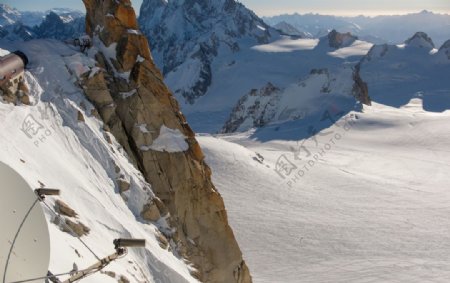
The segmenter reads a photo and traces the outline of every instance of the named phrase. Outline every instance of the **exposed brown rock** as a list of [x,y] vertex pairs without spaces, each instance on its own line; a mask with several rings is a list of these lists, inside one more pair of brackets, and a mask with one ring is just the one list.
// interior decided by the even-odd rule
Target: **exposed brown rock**
[[54,207],[55,207],[55,211],[63,215],[70,217],[76,217],[79,215],[75,212],[76,211],[69,206],[69,205],[64,202],[60,200],[56,200]]
[[123,275],[121,275],[118,280],[118,283],[128,283],[130,282],[127,277],[126,277]]
[[163,202],[157,197],[153,198],[153,201],[156,205],[162,216],[167,215],[165,214],[169,213],[168,209],[167,208]]
[[350,32],[344,33],[340,33],[335,30],[333,30],[328,34],[328,38],[329,46],[336,49],[348,46],[356,40],[359,38],[355,36],[353,36]]
[[[177,245],[177,249],[199,269],[198,277],[202,282],[227,283],[247,283],[252,282],[250,274],[228,222],[223,200],[210,180],[211,171],[204,161],[204,156],[192,131],[181,113],[177,102],[164,84],[162,75],[156,68],[151,58],[147,40],[138,30],[135,15],[129,0],[83,0],[87,10],[86,20],[88,33],[94,38],[99,38],[101,42],[93,42],[107,47],[116,42],[116,57],[108,61],[101,52],[96,56],[98,65],[105,70],[84,81],[84,89],[86,94],[98,110],[103,120],[110,128],[112,133],[141,171],[162,203],[170,214],[169,223],[176,231],[171,237]],[[185,135],[189,148],[184,152],[161,152],[152,150],[147,147],[159,136],[159,131],[163,125],[171,129],[177,129]],[[161,204],[156,201],[148,207],[152,219],[156,219],[155,207],[160,214],[165,212],[159,208]],[[136,125],[147,125],[148,133],[136,132]],[[135,92],[124,99],[121,93]],[[124,76],[130,73],[129,82]]]
[[354,84],[353,86],[352,93],[355,98],[363,104],[371,106],[371,99],[369,95],[369,91],[367,83],[363,81],[361,77],[360,76],[360,64],[358,64],[355,68],[353,75]]
[[64,218],[56,220],[55,221],[56,224],[59,224],[61,220],[64,221],[65,224],[60,225],[60,226],[62,230],[63,231],[67,233],[74,233],[76,236],[81,237],[85,235],[89,234],[90,230],[86,225],[81,222],[77,221],[77,222],[71,220],[67,218]]
[[169,247],[169,242],[165,236],[162,233],[158,233],[157,236],[158,241],[161,248],[166,249]]
[[102,273],[112,278],[115,278],[116,277],[116,273],[112,271],[99,271]]
[[157,206],[154,202],[152,202],[150,203],[145,205],[141,214],[144,219],[150,221],[156,222],[161,216],[160,212]]
[[20,102],[25,105],[31,105],[30,96],[26,94],[24,94],[20,96]]
[[25,82],[22,74],[21,76],[3,84],[0,87],[0,95],[6,103],[12,103],[16,105],[20,103],[27,105],[31,105],[31,102],[29,94],[29,90]]
[[125,180],[121,179],[118,179],[117,181],[120,193],[123,193],[129,190],[130,190],[130,183]]
[[77,120],[80,122],[85,122],[85,118],[82,112],[81,111],[77,111]]

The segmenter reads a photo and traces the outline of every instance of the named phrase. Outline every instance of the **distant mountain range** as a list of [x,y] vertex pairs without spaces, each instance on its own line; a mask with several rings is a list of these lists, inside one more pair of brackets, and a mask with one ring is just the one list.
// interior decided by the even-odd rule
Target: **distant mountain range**
[[35,38],[43,38],[66,39],[76,37],[84,33],[85,31],[85,26],[84,13],[76,10],[61,8],[56,8],[43,12],[35,11],[31,12],[27,11],[20,11],[5,4],[0,4],[0,38],[5,38],[11,40],[21,39],[22,40],[29,40]]
[[315,14],[287,14],[270,17],[264,17],[263,20],[270,25],[274,26],[282,22],[286,23],[294,27],[298,32],[309,33],[316,37],[323,36],[331,30],[336,29],[341,32],[350,32],[364,39],[376,44],[385,43],[401,43],[405,40],[405,35],[413,34],[418,31],[426,32],[434,40],[437,45],[440,45],[450,37],[450,15],[444,14],[439,14],[424,10],[418,13],[413,13],[405,15],[380,16],[372,17],[363,16],[349,17],[345,17]]
[[[404,94],[409,97],[420,91],[433,91],[425,99],[425,107],[438,108],[430,106],[436,85],[447,90],[443,80],[429,80],[424,72],[414,72],[417,81],[423,83],[424,89],[412,89],[414,84],[396,82],[384,77],[371,77],[380,70],[394,77],[407,77],[409,72],[416,69],[423,63],[436,78],[441,76],[448,65],[436,65],[435,60],[449,58],[448,44],[442,45],[450,36],[450,16],[437,14],[428,11],[400,16],[356,17],[341,17],[312,14],[300,15],[283,15],[262,19],[242,4],[233,0],[182,0],[176,1],[144,0],[140,12],[139,23],[150,44],[155,63],[163,73],[165,81],[174,93],[195,129],[205,132],[244,130],[277,122],[297,119],[306,113],[319,112],[330,104],[335,104],[349,112],[357,101],[370,104],[370,96],[384,103],[399,106],[390,96],[386,98],[376,87],[381,84],[388,85],[392,82],[394,88],[398,85],[412,90]],[[29,40],[35,38],[50,38],[62,40],[76,37],[85,32],[83,12],[64,9],[54,9],[44,12],[21,12],[6,5],[0,5],[0,38]],[[375,63],[359,63],[373,45],[383,46],[389,41],[387,49],[397,50],[391,61],[395,63],[394,69],[389,69],[392,64],[381,58],[375,73],[371,68]],[[424,45],[429,55],[397,49],[396,44],[404,44],[405,39],[416,33],[404,46],[412,46],[418,42]],[[416,62],[407,58],[412,54],[420,59]],[[369,91],[365,89],[364,83],[369,83]],[[414,67],[404,69],[399,67],[406,65]],[[298,99],[297,93],[302,93],[302,99]],[[356,70],[361,67],[361,74]],[[437,51],[442,44],[441,51]]]

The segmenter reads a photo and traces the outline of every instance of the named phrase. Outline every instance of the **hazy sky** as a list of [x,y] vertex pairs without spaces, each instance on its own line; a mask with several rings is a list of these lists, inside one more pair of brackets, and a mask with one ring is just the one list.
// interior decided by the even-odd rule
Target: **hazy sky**
[[[450,0],[313,0],[242,0],[240,1],[253,10],[259,15],[263,16],[284,13],[310,13],[308,12],[344,15],[350,15],[363,14],[367,15],[388,14],[401,14],[420,11],[425,9],[437,12],[450,14]],[[64,7],[85,10],[81,0],[0,0],[0,3],[4,3],[22,10],[45,10],[55,7]],[[132,0],[137,12],[142,0]]]

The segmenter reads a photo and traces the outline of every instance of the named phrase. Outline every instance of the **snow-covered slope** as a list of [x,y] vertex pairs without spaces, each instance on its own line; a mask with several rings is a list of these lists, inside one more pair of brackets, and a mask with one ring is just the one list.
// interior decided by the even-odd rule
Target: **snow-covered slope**
[[230,219],[256,283],[341,282],[446,282],[450,280],[448,228],[450,224],[448,216],[450,196],[448,173],[450,169],[450,112],[430,113],[423,110],[418,98],[400,108],[394,108],[377,104],[364,110],[363,113],[351,112],[332,126],[312,135],[306,135],[309,127],[320,128],[321,120],[280,124],[257,131],[216,137],[204,136],[199,139],[214,173],[213,179],[227,203]]
[[443,45],[440,50],[434,49],[434,45],[431,39],[424,33],[419,32],[409,39],[403,45],[378,45],[374,46],[361,62],[360,74],[362,79],[368,83],[369,93],[373,100],[383,104],[399,107],[405,104],[413,97],[422,97],[424,102],[424,108],[429,111],[443,111],[450,108],[450,82],[448,79],[448,74],[450,66],[450,61],[446,55],[448,55],[448,45]]
[[[93,60],[61,43],[53,40],[34,40],[26,42],[10,42],[0,41],[0,47],[11,51],[19,49],[25,52],[30,60],[29,69],[26,73],[26,80],[32,96],[33,106],[16,106],[0,103],[0,140],[1,146],[0,159],[12,167],[22,175],[33,188],[43,186],[60,189],[63,193],[57,198],[64,201],[78,213],[78,217],[70,220],[80,221],[90,229],[89,235],[81,237],[98,256],[103,257],[114,252],[113,239],[121,237],[145,238],[147,242],[145,249],[131,249],[126,257],[115,262],[104,270],[115,273],[98,273],[83,280],[83,282],[117,282],[122,275],[130,282],[199,282],[190,275],[190,267],[174,253],[165,241],[161,231],[169,232],[163,216],[156,222],[145,221],[140,215],[144,205],[154,198],[151,186],[147,183],[142,175],[129,161],[123,149],[97,118],[92,104],[86,99],[82,90],[75,85],[76,76],[95,66]],[[51,212],[46,208],[52,243],[50,270],[55,274],[71,271],[75,262],[80,269],[87,267],[96,262],[95,257],[73,236],[59,229]],[[121,184],[130,184],[128,189],[120,194]],[[52,206],[56,198],[48,198],[47,202]]]

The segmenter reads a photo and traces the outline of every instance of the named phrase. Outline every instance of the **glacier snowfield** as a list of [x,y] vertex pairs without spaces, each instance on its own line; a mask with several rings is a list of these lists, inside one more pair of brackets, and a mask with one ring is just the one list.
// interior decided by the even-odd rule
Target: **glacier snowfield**
[[[363,113],[355,112],[348,114],[357,118],[348,131],[335,125],[316,134],[317,147],[313,139],[302,141],[277,139],[277,131],[291,132],[294,137],[300,129],[294,124],[273,129],[273,140],[261,141],[254,132],[218,136],[202,135],[199,139],[213,172],[213,180],[224,198],[231,223],[256,283],[339,282],[449,282],[450,278],[450,187],[450,111],[434,113],[424,111],[419,97],[399,108],[395,108],[379,104],[364,108]],[[280,175],[275,171],[277,162],[283,155],[297,167],[290,176]],[[311,157],[303,149],[295,159],[295,149],[302,144],[311,152]],[[341,139],[330,142],[334,134],[341,134]],[[307,165],[310,160],[316,161],[313,166]],[[343,118],[337,124],[346,123]],[[320,159],[313,159],[316,153]]]

